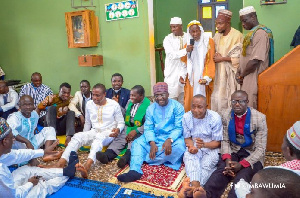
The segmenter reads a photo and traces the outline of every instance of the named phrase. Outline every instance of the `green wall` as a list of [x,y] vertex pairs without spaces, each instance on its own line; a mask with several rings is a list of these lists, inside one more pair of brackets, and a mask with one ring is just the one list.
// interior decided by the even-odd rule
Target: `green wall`
[[[181,17],[183,22],[183,29],[186,33],[186,27],[189,22],[193,20],[198,20],[198,0],[154,0],[154,21],[155,41],[155,45],[162,44],[164,37],[170,33],[169,23],[171,18],[175,16]],[[242,0],[229,0],[229,10],[233,11],[232,26],[241,31],[242,29],[238,16],[239,16],[238,11],[242,8],[243,2]],[[157,81],[163,81],[163,74],[162,74],[158,52],[156,52],[156,75]],[[165,59],[165,54],[162,58]]]
[[299,26],[300,17],[299,12],[300,5],[300,1],[296,0],[291,0],[287,1],[287,4],[267,5],[263,5],[261,6],[259,1],[248,0],[244,0],[245,7],[251,5],[256,9],[257,15],[260,23],[265,25],[271,29],[273,33],[275,46],[275,62],[291,50],[290,44],[294,35],[296,31]]
[[[97,8],[92,8],[99,17],[100,35],[101,40],[97,47],[89,48],[75,48],[69,49],[67,46],[67,41],[64,12],[77,11],[71,8],[71,0],[11,0],[0,2],[0,24],[1,28],[0,39],[1,46],[0,51],[0,64],[6,74],[6,79],[18,79],[29,82],[31,74],[36,71],[41,72],[43,76],[43,82],[48,85],[56,92],[59,86],[63,82],[69,82],[72,86],[72,93],[79,89],[79,83],[82,79],[86,79],[90,81],[92,85],[99,82],[104,83],[107,87],[111,87],[110,79],[112,74],[116,72],[122,73],[124,77],[124,87],[130,88],[137,84],[143,85],[146,90],[146,94],[150,95],[150,73],[149,42],[148,11],[147,0],[138,0],[139,12],[139,17],[131,19],[107,22],[105,20],[104,4],[117,1],[107,0],[93,0]],[[104,58],[104,66],[96,67],[78,67],[78,56],[84,54],[102,54]]]

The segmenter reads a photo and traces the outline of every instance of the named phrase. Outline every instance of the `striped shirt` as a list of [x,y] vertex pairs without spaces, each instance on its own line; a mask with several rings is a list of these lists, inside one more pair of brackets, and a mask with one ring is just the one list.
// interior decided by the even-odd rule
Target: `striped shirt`
[[[39,87],[35,87],[31,84],[33,83],[29,83],[23,86],[22,86],[21,90],[19,94],[19,98],[23,96],[24,95],[29,95],[33,98],[34,102],[34,106],[37,107],[37,105],[41,102],[48,96],[53,94],[52,90],[47,86],[43,84],[42,83]],[[41,117],[46,114],[46,111],[41,111],[40,116]]]
[[[219,141],[223,141],[223,129],[221,117],[218,113],[211,110],[207,110],[204,118],[200,119],[194,118],[191,111],[184,114],[182,123],[183,127],[183,134],[184,138],[192,138],[196,148],[196,138],[201,138],[204,142]],[[219,148],[214,149],[204,148],[200,148],[196,154],[192,154],[188,152],[188,148],[186,151],[183,158],[185,165],[186,173],[191,181],[198,181],[201,185],[205,184],[211,175],[214,170],[216,170],[217,163],[219,159]]]

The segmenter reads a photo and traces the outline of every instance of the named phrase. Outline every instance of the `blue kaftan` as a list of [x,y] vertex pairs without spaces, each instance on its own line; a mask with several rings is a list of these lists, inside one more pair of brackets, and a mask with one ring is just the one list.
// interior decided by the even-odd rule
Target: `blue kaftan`
[[[148,107],[146,114],[146,120],[144,126],[144,134],[133,142],[131,154],[131,158],[130,169],[138,172],[142,174],[141,167],[144,161],[151,165],[157,165],[164,164],[164,165],[177,170],[180,168],[182,161],[182,157],[185,150],[185,145],[184,140],[182,134],[183,130],[182,125],[182,120],[184,112],[183,106],[178,102],[169,98],[167,106],[161,106],[157,103],[154,103]],[[173,140],[172,147],[172,153],[166,157],[164,149],[162,152],[162,146],[169,137]],[[158,151],[154,160],[151,160],[149,156],[151,146],[150,145],[150,141],[155,141],[158,148]]]

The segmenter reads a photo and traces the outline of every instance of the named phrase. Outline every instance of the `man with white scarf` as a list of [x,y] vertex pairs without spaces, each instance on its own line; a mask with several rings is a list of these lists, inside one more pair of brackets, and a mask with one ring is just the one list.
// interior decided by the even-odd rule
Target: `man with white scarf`
[[233,93],[240,88],[239,84],[236,82],[235,77],[237,70],[239,66],[239,59],[241,52],[242,46],[243,36],[241,32],[231,27],[231,22],[232,12],[228,10],[223,9],[219,10],[217,18],[215,22],[218,30],[213,39],[214,39],[216,52],[214,59],[216,66],[215,78],[214,83],[214,89],[211,98],[211,110],[221,113],[222,110],[225,110],[230,107],[231,102],[230,98]]
[[186,67],[185,63],[181,61],[181,57],[185,56],[188,53],[184,47],[186,44],[186,33],[182,29],[182,22],[181,18],[177,17],[172,17],[170,23],[170,28],[172,32],[164,38],[163,45],[165,50],[166,56],[165,62],[164,77],[164,82],[168,83],[169,91],[168,89],[169,94],[169,98],[175,99],[176,100],[183,104],[184,86],[179,82],[179,78],[182,74],[186,73]]
[[213,39],[209,38],[209,36],[205,34],[202,26],[199,21],[193,20],[188,25],[186,30],[190,32],[187,35],[187,40],[188,44],[186,48],[187,54],[186,58],[182,58],[182,60],[187,62],[187,72],[185,75],[181,75],[180,82],[185,85],[184,90],[184,107],[186,112],[191,109],[191,102],[194,95],[200,94],[206,96],[208,105],[210,104],[210,95],[212,91],[212,87],[208,86],[213,84],[211,82],[213,79],[215,71],[215,64],[213,60],[214,53],[215,49]]

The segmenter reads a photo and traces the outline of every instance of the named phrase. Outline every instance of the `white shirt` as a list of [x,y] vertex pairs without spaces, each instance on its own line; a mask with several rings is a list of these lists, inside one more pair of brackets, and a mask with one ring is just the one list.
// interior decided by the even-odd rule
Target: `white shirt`
[[11,150],[11,152],[0,156],[0,196],[5,198],[26,197],[28,193],[32,188],[33,184],[30,182],[25,183],[24,185],[15,187],[14,182],[14,180],[10,171],[7,167],[14,164],[19,164],[26,161],[29,161],[30,159],[40,157],[44,155],[44,151],[41,149],[36,150],[26,149],[20,149],[18,150]]
[[[6,94],[0,94],[0,105],[3,110],[3,112],[5,112],[9,110],[14,108],[15,106],[17,109],[18,97],[18,93],[14,90],[11,88],[9,88],[9,92]],[[4,102],[4,95],[7,95],[7,102],[5,105]]]
[[95,104],[92,100],[87,102],[86,107],[85,123],[83,131],[88,131],[92,128],[98,130],[98,131],[109,130],[115,128],[119,128],[121,133],[124,128],[125,124],[123,115],[122,114],[120,106],[116,101],[106,98],[106,104],[101,106]]

